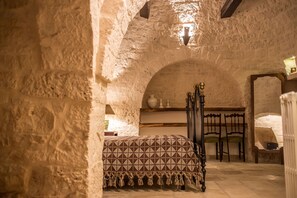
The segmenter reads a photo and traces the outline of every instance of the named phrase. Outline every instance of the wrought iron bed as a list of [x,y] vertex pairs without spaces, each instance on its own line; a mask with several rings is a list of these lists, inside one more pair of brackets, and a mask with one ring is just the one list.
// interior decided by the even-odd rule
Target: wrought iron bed
[[177,135],[149,136],[129,136],[117,137],[111,136],[105,138],[103,151],[104,187],[121,187],[127,185],[133,186],[136,182],[139,185],[143,185],[146,179],[148,185],[153,185],[156,180],[158,185],[168,184],[166,185],[175,184],[173,185],[184,187],[186,182],[193,183],[201,187],[201,191],[205,192],[205,158],[205,152],[203,132],[204,98],[203,92],[204,84],[195,85],[195,92],[187,94],[187,103],[186,107],[187,119],[187,131],[188,137]]

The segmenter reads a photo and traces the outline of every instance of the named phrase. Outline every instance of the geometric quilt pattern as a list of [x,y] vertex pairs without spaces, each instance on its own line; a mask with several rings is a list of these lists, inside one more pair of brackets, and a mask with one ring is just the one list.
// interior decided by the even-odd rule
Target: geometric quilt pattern
[[198,159],[193,149],[194,147],[193,142],[189,139],[181,135],[164,135],[160,136],[106,136],[104,141],[103,154],[104,187],[111,186],[117,187],[126,185],[124,179],[128,178],[128,185],[133,185],[136,177],[139,185],[143,185],[143,178],[147,177],[148,185],[152,185],[154,181],[153,178],[157,176],[157,183],[162,186],[166,180],[166,184],[184,185],[185,180],[198,184],[201,179],[201,167]]

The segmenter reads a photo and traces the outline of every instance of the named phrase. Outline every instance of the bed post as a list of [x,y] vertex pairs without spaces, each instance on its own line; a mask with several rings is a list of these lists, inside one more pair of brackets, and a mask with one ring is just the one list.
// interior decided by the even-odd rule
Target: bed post
[[206,162],[205,146],[204,139],[204,103],[205,103],[203,90],[204,90],[205,85],[202,81],[200,84],[195,85],[195,89],[193,94],[189,93],[187,93],[186,105],[187,121],[187,126],[188,138],[189,138],[193,141],[195,154],[198,156],[200,162],[202,175],[202,178],[200,182],[201,186],[201,191],[205,193],[206,187],[205,183],[206,173],[206,168],[205,170]]
[[205,170],[206,162],[205,146],[204,139],[204,106],[205,102],[204,97],[205,97],[203,92],[205,85],[202,81],[199,85],[196,85],[195,88],[195,97],[197,97],[195,101],[195,103],[197,103],[196,101],[199,101],[199,108],[197,113],[198,113],[198,118],[200,118],[201,119],[196,121],[199,123],[200,123],[200,129],[197,129],[201,131],[200,132],[201,138],[200,136],[200,141],[197,142],[200,147],[200,155],[202,172],[202,176],[203,178],[201,182],[201,188],[202,192],[205,192],[206,188],[205,182],[206,174],[206,168]]

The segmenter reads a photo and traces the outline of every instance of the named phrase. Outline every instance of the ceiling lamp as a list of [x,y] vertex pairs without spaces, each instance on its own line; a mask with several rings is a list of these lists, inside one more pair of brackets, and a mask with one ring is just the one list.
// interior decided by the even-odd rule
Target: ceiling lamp
[[181,31],[179,32],[179,36],[182,42],[186,47],[189,42],[192,36],[193,36],[194,24],[186,24],[186,25],[184,24]]
[[189,31],[190,33],[190,28],[188,27],[184,27],[184,35],[182,36],[183,42],[185,46],[187,45],[189,41],[191,36],[190,37]]

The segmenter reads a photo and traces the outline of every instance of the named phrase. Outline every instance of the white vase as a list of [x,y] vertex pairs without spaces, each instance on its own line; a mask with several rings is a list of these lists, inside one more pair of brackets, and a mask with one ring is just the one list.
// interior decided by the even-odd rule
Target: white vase
[[151,108],[155,108],[157,106],[157,102],[158,102],[157,98],[154,97],[154,94],[151,94],[147,101],[149,107]]
[[159,108],[164,108],[163,104],[163,100],[161,99],[160,98],[160,103]]
[[166,108],[170,108],[171,106],[170,107],[170,103],[169,99],[167,99],[166,104]]

